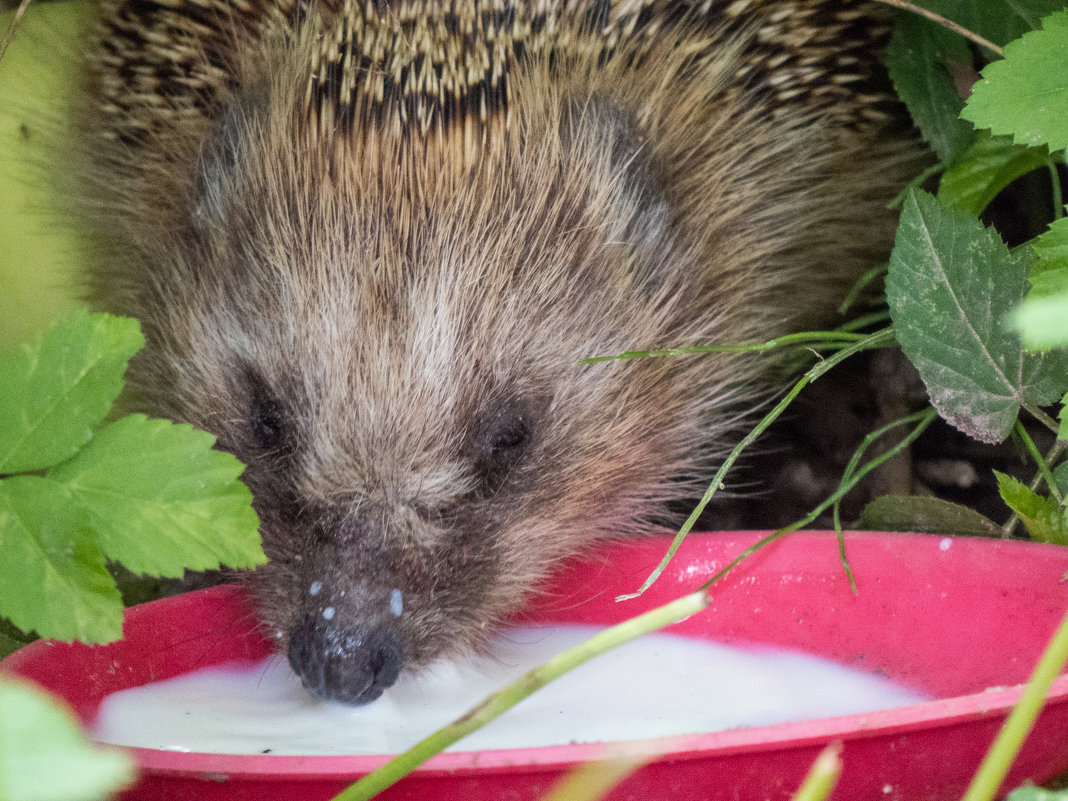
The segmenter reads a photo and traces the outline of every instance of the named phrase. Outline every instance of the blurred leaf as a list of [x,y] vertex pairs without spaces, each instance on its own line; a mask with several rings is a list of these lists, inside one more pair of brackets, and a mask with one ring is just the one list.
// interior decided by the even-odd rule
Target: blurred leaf
[[1013,143],[1010,137],[994,137],[985,131],[977,132],[974,142],[943,174],[938,188],[938,197],[941,202],[968,212],[977,217],[1001,191],[1016,179],[1049,163],[1049,154],[1045,148],[1029,148]]
[[1024,787],[1014,790],[1006,797],[1005,801],[1068,801],[1068,790],[1049,790],[1039,787],[1030,786],[1032,787]]
[[952,163],[971,141],[972,127],[958,117],[965,104],[950,73],[950,64],[971,64],[971,53],[963,38],[930,21],[913,14],[903,14],[898,17],[886,54],[887,68],[895,89],[907,108],[925,140],[930,144],[942,163]]
[[1048,145],[1052,151],[1068,147],[1068,10],[1061,10],[1042,19],[1043,30],[1028,33],[1006,45],[1003,59],[988,64],[982,71],[982,78],[976,83],[961,116],[981,128],[989,128],[994,134],[1011,134],[1017,143],[1029,146]]
[[231,454],[213,450],[214,436],[187,426],[131,414],[103,429],[79,454],[50,471],[48,477],[62,484],[83,508],[108,558],[120,560],[131,571],[157,576],[181,576],[185,569],[208,570],[224,564],[236,568],[250,567],[267,561],[261,549],[257,517],[251,505],[251,492],[238,479],[245,467]]
[[1040,542],[1060,544],[1068,544],[1068,526],[1064,514],[1054,499],[1040,496],[1014,478],[995,470],[999,491],[1004,501],[1023,521],[1033,539]]
[[911,532],[950,535],[1000,537],[1002,533],[1000,526],[971,508],[929,496],[914,496],[890,495],[877,498],[866,505],[857,524],[857,528],[863,530]]
[[120,749],[99,747],[88,740],[72,713],[43,691],[27,682],[0,677],[0,798],[4,801],[96,801],[127,786],[135,776],[133,759]]
[[1020,333],[1024,346],[1030,350],[1040,351],[1051,348],[1068,348],[1068,291],[1060,294],[1034,297],[1029,296],[1009,318],[1012,327]]
[[122,605],[118,589],[105,567],[105,559],[89,529],[84,515],[61,484],[36,476],[17,476],[0,481],[0,541],[3,557],[0,561],[0,613],[26,632],[36,631],[40,636],[64,640],[78,639],[87,642],[107,642],[120,638],[122,633]]
[[[76,71],[85,30],[95,17],[93,2],[63,2],[31,3],[0,64],[0,352],[39,333],[62,314],[83,304],[81,288],[87,248],[71,226],[62,224],[69,209],[50,173],[56,163],[68,164],[67,155],[57,159],[55,151],[70,147],[61,136],[68,123],[63,117],[80,82]],[[0,32],[6,32],[14,12],[0,13]]]
[[1020,333],[1025,347],[1035,350],[1057,347],[1068,347],[1068,216],[1052,222],[1047,231],[1034,239],[1031,243],[1036,259],[1030,278],[1031,289],[1018,309],[1013,312],[1009,318],[1012,328]]
[[1022,402],[1046,405],[1061,397],[1068,382],[1068,353],[1024,354],[1019,338],[1007,329],[1005,317],[1021,300],[1026,289],[1030,255],[1022,248],[1011,254],[995,232],[960,210],[944,207],[928,194],[911,189],[907,195],[891,258],[887,284],[887,297],[898,342],[923,379],[932,403],[944,419],[971,436],[985,442],[999,442],[1009,434]]
[[123,386],[123,376],[130,357],[145,345],[138,322],[132,319],[93,314],[80,310],[60,320],[34,343],[0,357],[0,474],[31,471],[51,466],[71,456],[92,437],[92,428],[104,419]]

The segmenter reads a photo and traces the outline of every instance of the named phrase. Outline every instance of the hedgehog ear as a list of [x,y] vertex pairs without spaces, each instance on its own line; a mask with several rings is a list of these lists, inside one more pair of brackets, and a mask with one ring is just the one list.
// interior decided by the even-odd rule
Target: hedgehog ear
[[[607,199],[610,220],[607,232],[608,241],[628,242],[651,258],[641,259],[646,273],[656,271],[653,265],[661,263],[659,256],[669,249],[671,240],[670,207],[662,188],[648,143],[648,137],[632,114],[618,103],[602,95],[594,94],[572,98],[561,132],[565,147],[580,164],[586,164],[592,172],[593,192]],[[658,283],[656,274],[640,276]]]
[[197,228],[207,230],[221,223],[225,212],[226,187],[232,186],[240,159],[239,110],[232,106],[227,109],[202,149],[198,163],[192,217]]
[[257,101],[257,94],[248,94],[243,97],[233,97],[229,99],[222,114],[202,149],[198,164],[192,216],[195,225],[202,230],[211,228],[222,223],[226,214],[228,203],[238,185],[238,177],[245,159],[248,139],[255,127],[261,103]]

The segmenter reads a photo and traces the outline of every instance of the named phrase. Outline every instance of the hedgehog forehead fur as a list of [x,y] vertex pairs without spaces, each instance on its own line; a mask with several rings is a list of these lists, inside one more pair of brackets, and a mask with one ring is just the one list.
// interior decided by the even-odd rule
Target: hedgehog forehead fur
[[726,446],[747,406],[777,383],[777,365],[742,355],[581,365],[581,358],[644,348],[766,338],[827,320],[842,287],[885,255],[894,222],[884,207],[916,164],[912,139],[894,133],[871,54],[886,33],[884,12],[846,0],[739,0],[691,5],[673,0],[310,2],[252,0],[107,0],[89,61],[77,195],[106,256],[94,279],[103,306],[142,318],[148,345],[131,366],[129,403],[207,428],[246,463],[270,563],[249,578],[262,621],[312,674],[325,676],[345,660],[323,655],[339,641],[378,643],[350,672],[391,682],[399,662],[418,667],[440,653],[478,646],[489,624],[516,610],[552,564],[601,537],[635,533],[665,519],[665,502],[687,496]]

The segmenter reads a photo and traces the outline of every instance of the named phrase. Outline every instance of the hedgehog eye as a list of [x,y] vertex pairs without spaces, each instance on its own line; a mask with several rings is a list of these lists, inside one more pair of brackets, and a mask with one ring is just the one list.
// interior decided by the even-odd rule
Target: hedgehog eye
[[492,427],[490,441],[490,455],[499,458],[522,449],[526,444],[529,438],[529,427],[526,419],[520,413],[513,413],[499,416]]
[[519,405],[509,404],[497,410],[495,414],[486,421],[479,437],[479,466],[484,480],[489,488],[495,489],[505,477],[510,469],[517,463],[526,451],[531,439],[531,419]]
[[262,392],[257,392],[253,400],[250,411],[250,428],[258,446],[265,451],[274,451],[281,447],[285,438],[285,432],[282,409],[277,401]]

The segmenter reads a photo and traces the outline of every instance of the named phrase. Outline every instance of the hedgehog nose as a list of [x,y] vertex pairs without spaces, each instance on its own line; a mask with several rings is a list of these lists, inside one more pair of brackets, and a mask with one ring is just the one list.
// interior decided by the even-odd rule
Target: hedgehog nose
[[288,657],[291,667],[300,678],[304,687],[318,698],[354,705],[366,704],[378,698],[386,689],[394,684],[404,664],[404,648],[392,633],[381,627],[364,631],[342,630],[317,615],[305,618],[294,626],[290,634]]

